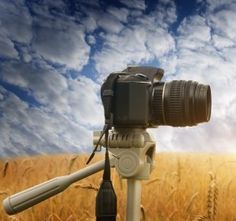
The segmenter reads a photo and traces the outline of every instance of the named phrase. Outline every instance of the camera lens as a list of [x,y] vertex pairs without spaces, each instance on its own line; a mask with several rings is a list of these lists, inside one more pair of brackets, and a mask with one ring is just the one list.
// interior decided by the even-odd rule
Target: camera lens
[[164,83],[164,82],[156,82],[153,88],[152,105],[152,124],[157,125],[183,126],[192,126],[202,122],[206,122],[210,120],[211,110],[211,91],[209,85],[205,85],[192,81],[175,80],[173,81]]

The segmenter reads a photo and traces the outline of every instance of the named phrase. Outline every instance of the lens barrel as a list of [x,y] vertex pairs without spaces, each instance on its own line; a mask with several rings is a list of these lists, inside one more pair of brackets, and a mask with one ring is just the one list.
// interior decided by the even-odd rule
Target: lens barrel
[[153,88],[152,105],[152,120],[151,120],[154,125],[167,125],[179,127],[182,126],[192,126],[202,122],[206,122],[210,120],[211,110],[211,90],[209,85],[200,84],[194,81],[175,80],[170,82],[156,82]]

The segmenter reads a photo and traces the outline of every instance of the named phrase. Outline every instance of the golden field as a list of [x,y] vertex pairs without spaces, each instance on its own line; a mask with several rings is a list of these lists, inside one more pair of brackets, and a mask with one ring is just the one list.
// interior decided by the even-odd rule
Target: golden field
[[[195,220],[222,221],[236,221],[236,155],[185,154],[165,153],[156,154],[156,166],[148,181],[143,181],[141,214],[142,212],[142,220],[149,221],[191,221]],[[73,184],[63,192],[25,211],[13,216],[8,216],[0,205],[0,221],[7,221],[92,221],[96,220],[95,215],[95,200],[97,189],[101,180],[102,172]],[[6,160],[0,160],[0,201],[10,195],[47,180],[55,177],[71,173],[84,167],[88,156],[82,155],[57,155],[55,156],[48,155],[44,156],[29,157]],[[112,177],[118,200],[118,212],[117,221],[121,221],[125,220],[126,197],[126,184],[125,180],[120,180],[115,170],[112,170]],[[102,158],[98,154],[93,161],[94,162]]]

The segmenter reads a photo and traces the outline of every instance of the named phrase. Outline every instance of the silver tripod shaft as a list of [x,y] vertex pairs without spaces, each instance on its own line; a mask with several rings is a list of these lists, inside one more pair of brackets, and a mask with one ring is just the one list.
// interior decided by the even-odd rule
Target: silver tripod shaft
[[140,221],[140,212],[141,194],[141,180],[133,179],[127,179],[128,188],[127,195],[127,204],[126,217],[126,221]]

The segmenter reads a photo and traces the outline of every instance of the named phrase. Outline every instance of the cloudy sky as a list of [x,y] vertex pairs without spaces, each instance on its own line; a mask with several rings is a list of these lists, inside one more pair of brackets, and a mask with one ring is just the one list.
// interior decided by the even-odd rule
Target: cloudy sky
[[211,121],[194,127],[174,128],[167,126],[162,126],[152,131],[157,139],[157,151],[177,151],[236,152],[236,115],[236,2],[224,0],[198,0],[194,1],[172,0],[149,1],[135,0],[126,1],[84,0],[39,0],[0,0],[0,157],[9,156],[42,153],[77,152],[91,151],[92,147],[92,131],[101,129],[103,125],[103,110],[99,95],[101,83],[109,73],[125,69],[129,65],[150,65],[163,68],[165,72],[165,81],[176,79],[194,80],[211,85],[213,101]]

